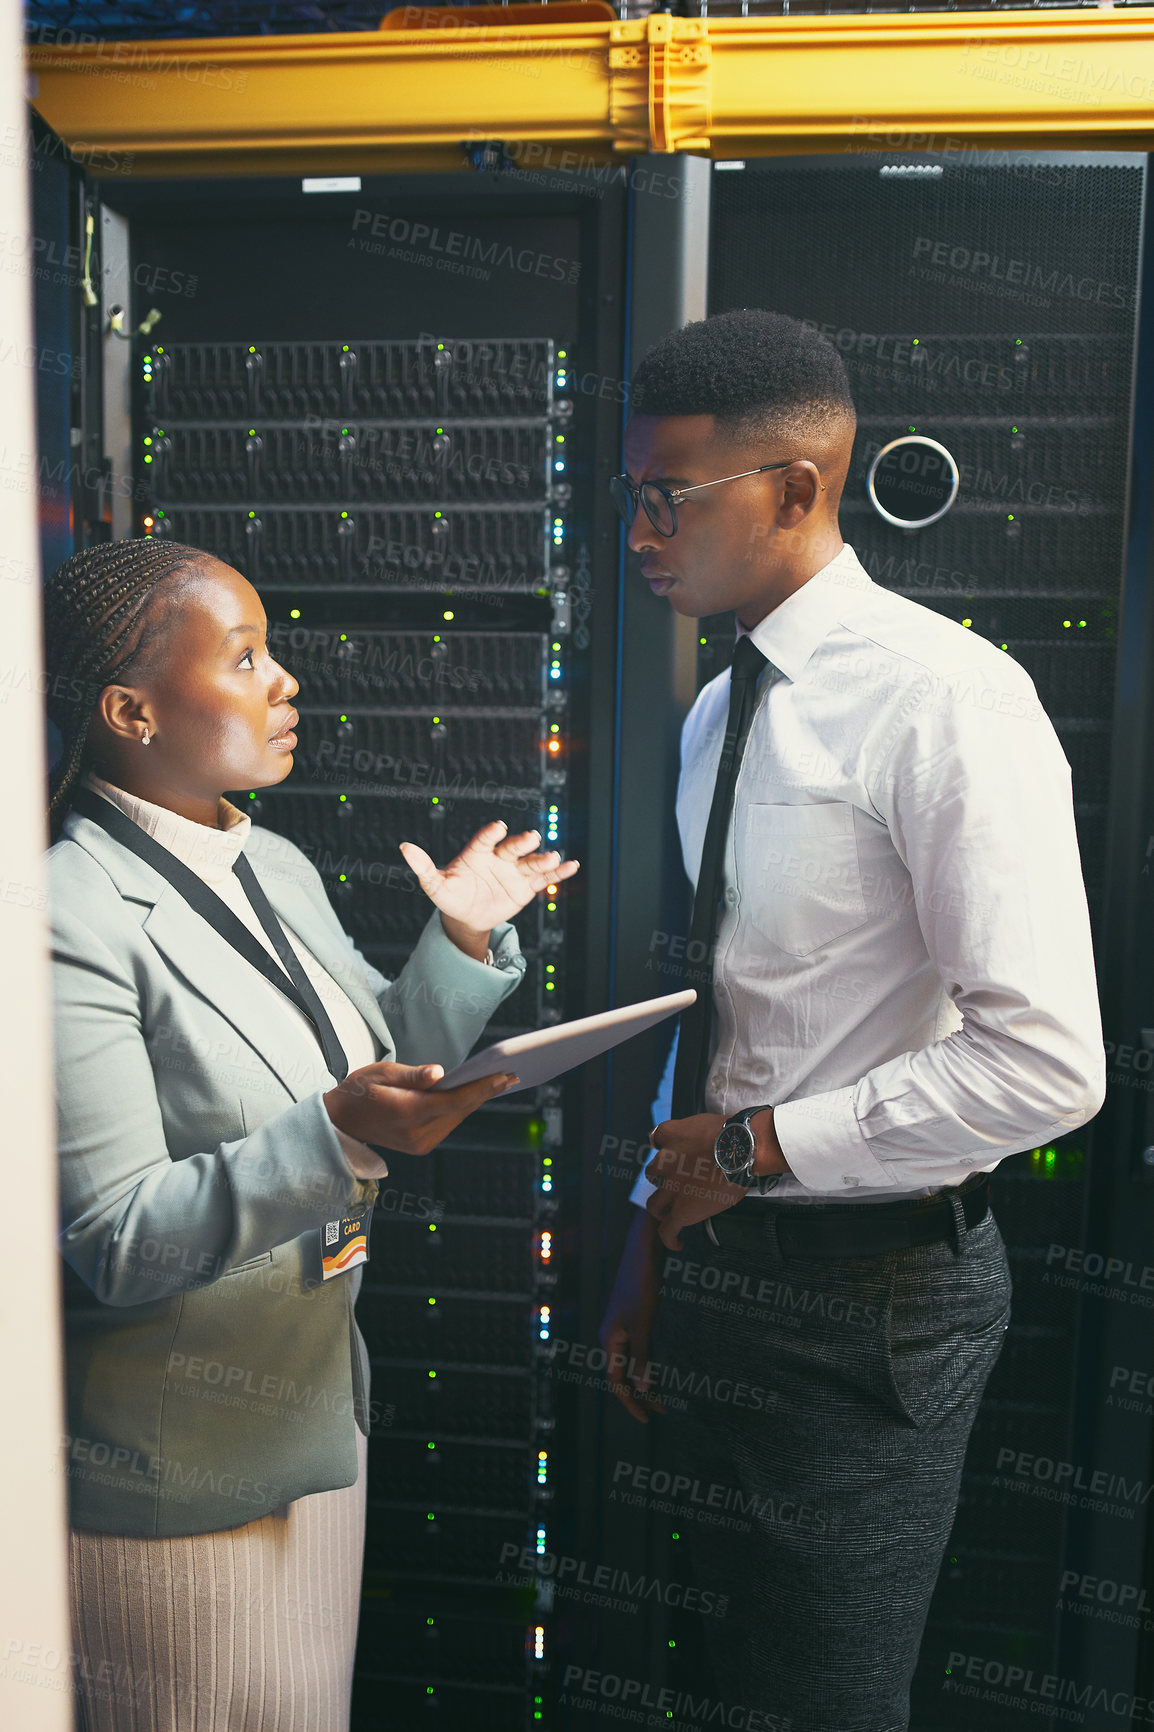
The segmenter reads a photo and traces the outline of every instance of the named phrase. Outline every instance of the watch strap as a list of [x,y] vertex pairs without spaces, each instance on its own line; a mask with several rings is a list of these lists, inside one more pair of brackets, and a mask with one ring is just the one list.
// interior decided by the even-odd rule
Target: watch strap
[[744,1109],[726,1119],[727,1124],[741,1124],[748,1129],[751,1119],[759,1113],[766,1110],[773,1111],[772,1104],[767,1103],[762,1105]]

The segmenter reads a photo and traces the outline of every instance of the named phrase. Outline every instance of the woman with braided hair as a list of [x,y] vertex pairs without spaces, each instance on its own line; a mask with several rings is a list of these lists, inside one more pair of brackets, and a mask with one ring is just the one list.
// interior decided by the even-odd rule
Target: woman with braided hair
[[[510,1084],[507,1075],[433,1094],[439,1075],[463,1057],[524,970],[511,919],[547,882],[577,869],[537,850],[541,837],[487,824],[444,871],[407,843],[405,856],[435,908],[408,964],[390,984],[354,950],[305,855],[237,810],[223,791],[279,784],[292,769],[297,681],[270,656],[258,593],[238,572],[192,547],[148,539],[98,545],[67,560],[45,584],[48,706],[63,743],[52,778],[50,871],[67,1360],[72,1593],[79,1722],[89,1732],[338,1732],[347,1725],[363,1537],[369,1396],[365,1351],[352,1314],[385,1150],[425,1154],[475,1108]],[[387,1227],[374,1252],[388,1265]]]

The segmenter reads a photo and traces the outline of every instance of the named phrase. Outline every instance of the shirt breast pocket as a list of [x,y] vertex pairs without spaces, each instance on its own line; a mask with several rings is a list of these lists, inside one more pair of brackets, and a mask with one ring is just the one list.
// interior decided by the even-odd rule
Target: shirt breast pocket
[[744,807],[737,860],[741,919],[784,952],[798,957],[810,954],[862,925],[867,919],[852,806],[842,801],[803,805],[751,803]]

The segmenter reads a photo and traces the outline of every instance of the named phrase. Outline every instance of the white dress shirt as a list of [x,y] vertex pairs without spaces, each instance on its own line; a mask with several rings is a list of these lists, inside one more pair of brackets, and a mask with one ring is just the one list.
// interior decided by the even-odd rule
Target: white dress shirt
[[[215,892],[275,959],[277,955],[233,868],[248,839],[252,820],[222,796],[218,810],[218,828],[198,823],[162,806],[137,798],[89,771],[84,783],[112,803],[192,870]],[[292,930],[282,924],[285,934],[324,1007],[344,1051],[350,1072],[375,1062],[381,1056],[378,1040],[353,1002]],[[269,1022],[283,1024],[288,1051],[299,1049],[301,1063],[314,1063],[318,1087],[329,1074],[315,1026],[294,1003],[254,968],[265,990]],[[347,1159],[358,1176],[380,1177],[387,1167],[369,1146],[334,1127]]]
[[[768,659],[738,779],[727,853],[725,902],[714,958],[716,1044],[706,1088],[706,1110],[725,1114],[769,1104],[789,1171],[765,1202],[827,1200],[867,1203],[932,1192],[1078,1127],[1100,1110],[1105,1090],[1105,1064],[1087,908],[1074,826],[1069,765],[1028,675],[1009,655],[957,623],[874,584],[848,545],[749,634]],[[702,689],[684,725],[677,814],[686,873],[695,883],[728,711],[729,670]],[[642,1204],[654,1188],[641,1175],[632,1196]]]

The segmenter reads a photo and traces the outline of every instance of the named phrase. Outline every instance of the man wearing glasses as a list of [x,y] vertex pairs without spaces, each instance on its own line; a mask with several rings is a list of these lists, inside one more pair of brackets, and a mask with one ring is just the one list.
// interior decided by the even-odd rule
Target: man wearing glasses
[[1004,1248],[988,1204],[988,1174],[1001,1158],[1075,1130],[1101,1107],[1105,1065],[1067,762],[1027,674],[1001,650],[952,621],[874,584],[839,533],[838,511],[856,424],[841,357],[821,335],[782,315],[746,310],[687,325],[650,351],[633,380],[623,474],[610,484],[644,579],[683,616],[736,612],[734,665],[702,690],[684,726],[677,813],[685,865],[695,891],[688,953],[699,1002],[681,1018],[669,1117],[659,1125],[602,1332],[623,1406],[643,1423],[659,1404],[657,1367],[691,1390],[660,1421],[678,1472],[737,1497],[749,1527],[687,1522],[699,1578],[730,1594],[731,1616],[707,1621],[724,1698],[802,1732],[903,1732],[924,1619],[954,1515],[966,1442],[1008,1320],[1010,1285]]

